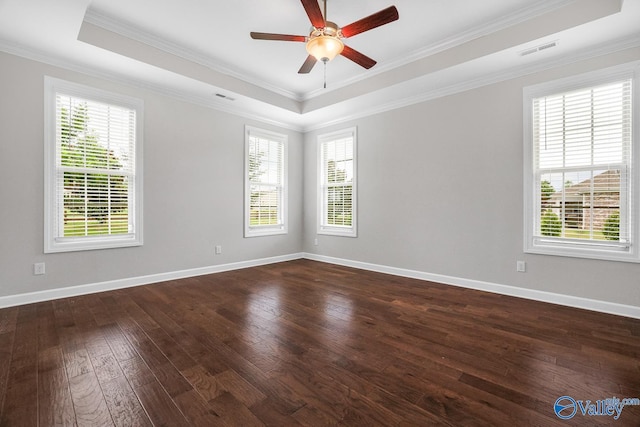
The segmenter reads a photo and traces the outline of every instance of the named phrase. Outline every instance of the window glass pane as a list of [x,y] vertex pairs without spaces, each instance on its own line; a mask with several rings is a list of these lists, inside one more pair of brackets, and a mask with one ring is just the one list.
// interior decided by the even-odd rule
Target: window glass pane
[[327,188],[327,224],[331,225],[348,226],[352,226],[352,186],[348,185],[344,185],[342,186],[333,186]]
[[[579,239],[610,240],[619,240],[620,189],[620,170],[589,170],[587,171],[575,171],[541,175],[540,194],[541,217],[539,235]],[[615,234],[610,231],[611,227],[616,227]]]
[[134,174],[135,130],[135,110],[58,93],[56,93],[56,152],[59,184],[56,196],[62,216],[61,226],[55,231],[58,238],[71,238],[103,236],[133,233],[135,229],[129,213],[133,195],[132,179]]
[[631,246],[615,246],[614,243],[630,243],[631,223],[634,219],[630,196],[631,148],[631,79],[532,99],[532,113],[533,171],[536,178],[533,219],[535,223],[533,238],[544,238],[546,242],[563,242],[565,248],[586,248],[585,243],[598,250],[620,250]]
[[322,200],[319,213],[320,223],[319,233],[332,233],[355,236],[354,219],[354,181],[355,177],[354,132],[344,132],[334,138],[330,136],[320,137],[320,179]]
[[285,155],[285,136],[273,134],[253,128],[247,128],[246,145],[246,188],[248,193],[245,203],[245,236],[273,234],[286,232],[285,215],[285,178],[286,174]]
[[142,129],[138,122],[143,115],[143,101],[134,98],[53,78],[46,76],[45,81],[45,172],[45,226],[44,249],[45,253],[137,246],[142,245],[142,179],[142,162],[136,162],[136,155],[141,152],[142,140]]
[[274,225],[280,223],[279,208],[281,197],[281,188],[265,185],[251,185],[250,208],[250,225],[254,226],[263,225]]

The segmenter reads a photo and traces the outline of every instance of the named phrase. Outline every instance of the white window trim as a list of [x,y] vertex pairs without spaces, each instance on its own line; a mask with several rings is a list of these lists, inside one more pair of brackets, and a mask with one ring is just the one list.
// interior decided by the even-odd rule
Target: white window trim
[[[318,168],[317,177],[318,181],[317,190],[318,194],[317,205],[317,234],[350,237],[357,238],[357,175],[357,128],[353,127],[325,134],[319,135],[317,139],[317,156]],[[353,143],[353,172],[352,195],[352,226],[341,226],[329,225],[324,223],[325,215],[325,207],[323,191],[324,176],[323,175],[324,169],[322,155],[322,144],[346,137],[352,137]]]
[[[143,100],[102,90],[95,88],[45,76],[44,81],[44,167],[44,210],[44,253],[50,253],[89,250],[138,246],[143,245]],[[86,236],[75,238],[56,239],[55,213],[53,211],[58,205],[56,201],[55,176],[56,168],[56,93],[62,93],[73,96],[128,108],[136,111],[136,122],[135,173],[133,209],[132,218],[134,225],[134,233],[120,236],[116,235],[106,236]]]
[[[245,163],[245,168],[244,222],[244,238],[253,237],[288,234],[288,136],[286,135],[250,126],[245,126],[245,153],[244,157]],[[249,180],[249,145],[251,136],[258,136],[273,141],[279,142],[283,144],[283,155],[282,159],[283,165],[282,187],[281,214],[281,223],[274,225],[270,225],[250,226],[250,209],[251,183]]]
[[[640,61],[634,62],[523,88],[523,95],[524,185],[524,252],[528,253],[627,262],[640,262],[640,212],[637,208],[640,204]],[[631,169],[629,179],[629,200],[635,205],[631,207],[632,215],[629,236],[631,244],[627,246],[603,243],[601,247],[596,244],[573,245],[569,242],[564,243],[550,239],[546,241],[534,238],[536,200],[534,196],[534,172],[533,116],[532,103],[533,99],[545,96],[623,80],[632,78],[632,126]]]

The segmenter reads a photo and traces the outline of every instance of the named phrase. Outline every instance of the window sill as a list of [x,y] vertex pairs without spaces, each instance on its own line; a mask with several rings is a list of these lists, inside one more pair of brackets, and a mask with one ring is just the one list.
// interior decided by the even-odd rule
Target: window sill
[[347,228],[339,227],[320,227],[317,232],[317,234],[326,235],[338,236],[349,237],[353,237],[353,238],[357,237],[357,233],[355,229],[351,227]]
[[524,252],[534,254],[546,255],[599,260],[608,261],[627,262],[640,263],[640,257],[635,253],[631,247],[624,249],[613,249],[605,250],[593,247],[568,247],[562,244],[532,244],[525,248]]
[[133,235],[125,235],[127,236],[107,237],[109,238],[99,237],[66,238],[49,240],[45,242],[44,253],[53,253],[79,251],[119,248],[141,246],[143,246],[142,237]]
[[283,225],[278,227],[261,228],[255,227],[250,227],[245,230],[244,238],[246,238],[267,236],[288,234],[288,230]]

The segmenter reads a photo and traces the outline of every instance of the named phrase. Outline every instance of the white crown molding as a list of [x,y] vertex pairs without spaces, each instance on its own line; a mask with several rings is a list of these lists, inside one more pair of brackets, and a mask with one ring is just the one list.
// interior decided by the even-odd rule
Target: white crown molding
[[304,102],[313,98],[350,85],[377,75],[460,45],[483,36],[529,20],[567,5],[576,0],[543,0],[523,9],[481,25],[469,29],[454,36],[423,47],[401,58],[381,64],[368,72],[343,81],[334,85],[329,89],[318,89],[302,95],[286,90],[262,80],[247,75],[236,69],[223,65],[204,54],[150,34],[135,26],[121,22],[109,16],[90,9],[86,11],[84,21],[123,36],[159,49],[168,53],[207,67],[215,71],[232,76],[238,79],[300,102]]
[[408,97],[370,106],[371,108],[359,108],[357,114],[344,115],[338,118],[326,120],[308,125],[299,125],[294,121],[284,121],[269,119],[268,115],[258,115],[250,112],[229,101],[213,99],[207,96],[196,96],[164,86],[102,70],[98,67],[89,67],[36,50],[0,40],[0,51],[53,66],[141,89],[155,92],[182,101],[213,109],[263,123],[299,132],[308,132],[382,113],[485,86],[585,60],[640,46],[640,35],[632,38],[627,38],[584,49],[578,52],[555,59],[521,66],[499,73],[495,73],[421,93]]
[[400,58],[379,64],[373,69],[364,74],[334,84],[328,89],[317,89],[308,93],[301,101],[307,101],[324,94],[356,83],[422,59],[450,49],[484,36],[513,26],[560,8],[576,1],[577,0],[548,0],[536,2],[529,7],[469,29],[456,35],[425,46]]
[[88,9],[84,17],[84,21],[120,35],[148,45],[161,50],[170,54],[206,67],[217,72],[222,73],[267,90],[294,100],[298,102],[302,100],[301,96],[293,92],[284,89],[257,78],[245,74],[240,71],[224,65],[208,56],[201,53],[153,35],[146,32],[135,26],[123,23],[112,18],[104,14]]
[[[234,104],[224,100],[219,100],[206,96],[188,95],[181,91],[169,88],[163,85],[153,84],[141,79],[135,79],[119,74],[105,71],[98,67],[90,67],[78,64],[66,59],[62,59],[44,52],[0,40],[0,51],[20,57],[75,72],[143,90],[147,90],[179,100],[252,120],[286,129],[302,132],[304,128],[293,123],[269,119],[262,115],[253,114],[239,107],[234,107]],[[221,93],[229,91],[220,88]]]
[[575,53],[546,61],[521,66],[499,73],[495,73],[417,94],[413,96],[395,100],[366,109],[360,109],[357,114],[346,115],[337,119],[305,127],[304,132],[314,131],[331,126],[342,124],[374,115],[425,102],[509,80],[587,60],[628,49],[640,47],[640,36],[628,39],[624,39],[585,49]]
[[562,294],[488,282],[406,269],[338,258],[308,253],[304,253],[303,257],[311,260],[393,275],[477,290],[560,305],[633,318],[640,319],[640,307]]

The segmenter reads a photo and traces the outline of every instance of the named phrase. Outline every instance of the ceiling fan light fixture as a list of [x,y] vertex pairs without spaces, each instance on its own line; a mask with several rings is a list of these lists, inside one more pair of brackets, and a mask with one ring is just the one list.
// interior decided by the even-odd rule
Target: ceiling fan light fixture
[[318,61],[326,63],[340,54],[350,60],[368,70],[375,65],[376,61],[343,43],[341,39],[351,37],[392,22],[399,19],[397,8],[392,6],[342,27],[326,19],[327,15],[326,6],[328,0],[324,0],[324,14],[321,10],[317,0],[300,0],[311,23],[311,29],[308,36],[254,32],[250,32],[250,36],[254,39],[305,42],[308,55],[297,74],[308,74]]
[[319,36],[311,37],[306,44],[306,48],[307,52],[318,60],[325,62],[333,59],[342,52],[344,48],[344,44],[337,36],[320,35]]

